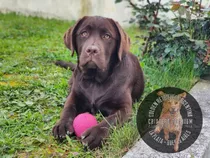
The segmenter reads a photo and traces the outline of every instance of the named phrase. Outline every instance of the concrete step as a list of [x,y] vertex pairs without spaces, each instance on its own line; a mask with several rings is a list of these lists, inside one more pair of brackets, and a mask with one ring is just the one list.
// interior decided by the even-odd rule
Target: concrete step
[[202,80],[201,80],[191,89],[189,93],[196,99],[199,104],[202,111],[203,117],[203,126],[200,134],[196,141],[188,148],[187,149],[180,152],[167,154],[169,153],[162,153],[155,150],[150,147],[141,139],[122,157],[125,158],[210,158],[210,81]]

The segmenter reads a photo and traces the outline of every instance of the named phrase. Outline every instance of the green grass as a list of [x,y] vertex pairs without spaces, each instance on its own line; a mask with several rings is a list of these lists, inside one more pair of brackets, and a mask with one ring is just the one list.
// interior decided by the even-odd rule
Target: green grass
[[[0,107],[0,155],[4,157],[72,157],[120,157],[139,139],[139,135],[137,131],[135,118],[139,103],[134,104],[133,116],[131,120],[118,130],[114,129],[112,134],[107,140],[102,149],[98,149],[94,151],[85,151],[81,143],[77,139],[73,138],[68,139],[62,143],[55,141],[51,133],[51,129],[58,119],[67,94],[68,84],[68,80],[72,74],[70,71],[57,67],[52,63],[56,60],[70,60],[76,63],[76,56],[70,58],[70,53],[64,46],[62,37],[64,33],[74,22],[63,21],[54,19],[48,20],[36,17],[27,17],[13,14],[0,14]],[[157,65],[154,59],[145,56],[142,59],[138,44],[135,43],[135,36],[142,33],[139,29],[132,27],[125,30],[131,38],[132,44],[131,50],[140,60],[145,74],[146,84],[144,96],[150,92],[163,86],[174,86],[189,90],[196,81],[193,69],[193,63],[191,59],[184,61],[178,59],[164,67]]]

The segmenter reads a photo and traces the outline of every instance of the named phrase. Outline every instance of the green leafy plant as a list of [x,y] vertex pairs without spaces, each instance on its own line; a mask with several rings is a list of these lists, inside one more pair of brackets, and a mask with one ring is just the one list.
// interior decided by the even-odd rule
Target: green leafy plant
[[171,3],[171,10],[174,14],[175,18],[171,19],[173,23],[172,25],[165,22],[165,25],[162,25],[161,20],[158,16],[160,12],[168,13],[168,8],[161,4],[161,0],[152,3],[148,0],[146,5],[133,4],[130,0],[127,0],[132,8],[134,15],[131,21],[136,22],[142,29],[142,22],[144,27],[143,28],[147,30],[148,34],[143,36],[137,36],[137,38],[143,38],[144,42],[140,43],[140,49],[142,52],[142,56],[148,54],[156,58],[157,62],[161,65],[165,65],[179,57],[188,58],[193,55],[195,58],[194,63],[194,67],[197,72],[202,73],[206,68],[209,62],[209,50],[207,50],[207,44],[210,38],[210,25],[209,10],[202,7],[202,1],[190,1],[182,0],[178,2]]
[[[162,4],[160,0],[157,2],[152,2],[149,0],[147,0],[147,4],[143,5],[142,6],[142,2],[145,0],[138,0],[138,2],[137,3],[133,3],[131,0],[127,0],[127,1],[132,8],[133,10],[133,16],[130,20],[130,23],[137,23],[139,26],[140,27],[144,29],[149,29],[150,31],[154,31],[160,29],[158,28],[164,27],[167,25],[166,20],[160,18],[159,15],[160,12],[167,12],[170,10],[166,7],[166,4]],[[122,1],[123,0],[116,0],[116,3],[118,3]]]
[[148,43],[152,45],[148,48],[151,48],[147,51],[158,60],[157,61],[160,65],[164,65],[172,61],[177,58],[190,58],[195,53],[195,57],[194,68],[199,71],[204,69],[207,64],[207,60],[206,45],[200,40],[190,40],[189,35],[185,33],[178,33],[171,31],[170,32],[166,31],[163,31],[158,34],[153,35],[155,36],[150,36],[150,40]]
[[210,10],[206,9],[202,6],[202,0],[198,1],[189,1],[183,0],[181,1],[172,3],[171,11],[174,13],[175,18],[171,20],[175,21],[174,22],[173,25],[183,32],[187,32],[189,33],[191,38],[194,39],[202,40],[206,40],[210,38],[210,19],[208,16],[208,15],[210,12]]

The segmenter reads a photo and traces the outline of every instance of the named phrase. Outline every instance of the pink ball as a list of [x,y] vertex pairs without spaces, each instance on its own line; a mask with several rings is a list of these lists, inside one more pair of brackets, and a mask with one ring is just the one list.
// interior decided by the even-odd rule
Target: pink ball
[[77,137],[81,137],[82,133],[86,131],[88,129],[96,125],[97,125],[97,121],[95,117],[87,112],[85,113],[80,114],[77,116],[76,117],[73,122],[73,126],[75,133]]

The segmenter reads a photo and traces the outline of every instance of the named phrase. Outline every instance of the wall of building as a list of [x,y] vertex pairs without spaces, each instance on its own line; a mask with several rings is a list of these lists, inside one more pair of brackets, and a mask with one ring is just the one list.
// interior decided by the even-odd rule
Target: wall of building
[[[96,15],[108,17],[112,18],[118,21],[121,25],[126,26],[128,26],[128,21],[132,15],[132,13],[131,8],[127,7],[128,6],[128,2],[124,1],[120,3],[115,4],[115,0],[0,0],[0,12],[11,12],[9,11],[17,12],[21,13],[25,15],[29,15],[40,16],[48,18],[56,18],[70,20],[76,20],[85,15]],[[210,0],[203,0],[203,4],[206,5],[210,5]],[[132,0],[144,4],[146,4],[146,0],[142,1],[144,2],[140,2],[137,0]],[[170,0],[162,0],[162,3],[170,2]],[[169,17],[173,16],[173,14],[167,14],[168,18]],[[157,0],[150,0],[153,1],[159,1]]]
[[130,19],[131,13],[131,9],[125,6],[128,6],[127,2],[126,2],[115,4],[115,0],[0,0],[0,11],[6,13],[4,12],[8,12],[12,11],[22,13],[26,15],[43,16],[41,17],[52,18],[56,18],[70,20],[76,20],[85,15],[96,15],[108,17],[115,19],[125,26],[128,25],[128,22],[124,22]]

